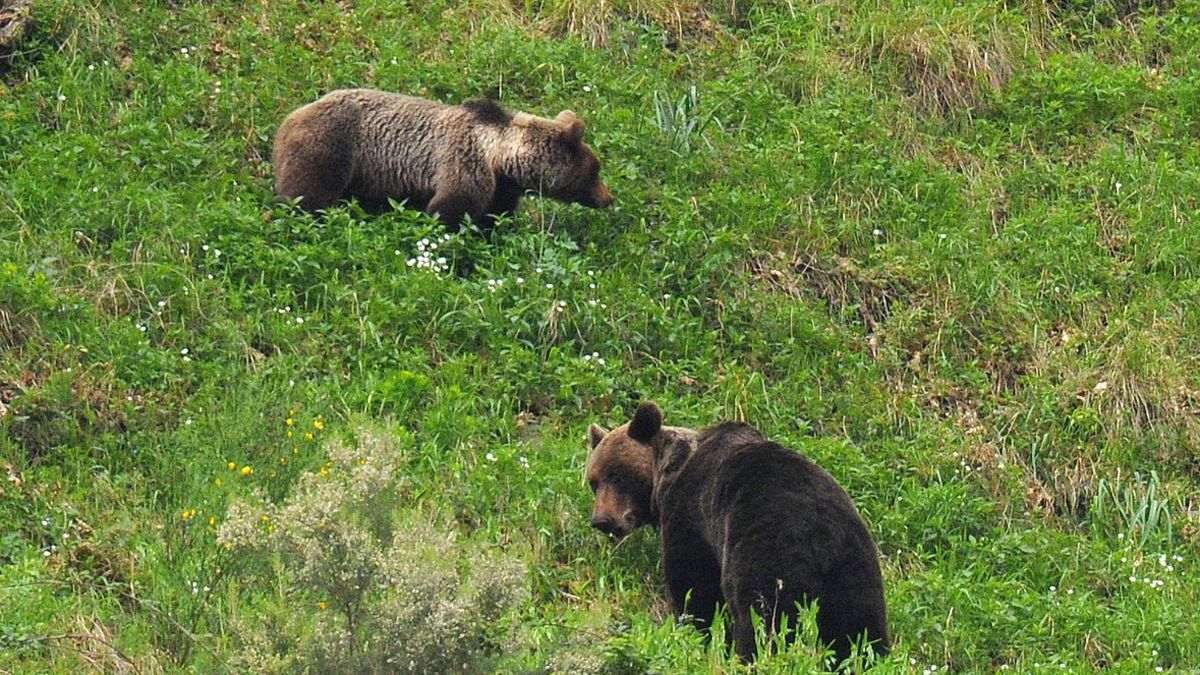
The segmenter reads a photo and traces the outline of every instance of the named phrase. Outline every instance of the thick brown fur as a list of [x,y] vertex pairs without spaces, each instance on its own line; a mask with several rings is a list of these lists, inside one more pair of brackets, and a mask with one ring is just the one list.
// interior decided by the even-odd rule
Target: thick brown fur
[[495,216],[512,212],[526,189],[566,202],[603,209],[613,198],[599,176],[600,163],[591,148],[583,142],[584,124],[574,113],[565,110],[552,120],[506,110],[493,101],[472,101],[456,106],[405,95],[365,89],[336,90],[288,115],[276,134],[272,153],[277,195],[299,199],[300,207],[312,211],[323,209],[341,199],[356,197],[372,206],[394,199],[436,215],[452,229],[468,216],[485,229],[491,228]]
[[[587,476],[597,484],[627,488],[605,496],[604,504],[636,504],[633,512],[649,514],[643,521],[631,517],[617,534],[625,534],[642,522],[656,523],[663,541],[665,573],[674,610],[707,630],[719,602],[729,606],[730,635],[737,653],[748,661],[756,655],[751,611],[760,614],[774,632],[785,614],[794,627],[797,603],[818,602],[817,624],[821,640],[831,645],[839,662],[851,653],[851,644],[865,634],[877,655],[889,651],[885,600],[877,550],[852,500],[831,475],[802,455],[767,440],[757,429],[742,423],[726,423],[702,430],[663,426],[663,413],[652,401],[641,404],[630,423],[607,434],[593,424]],[[601,490],[597,490],[597,511],[605,516],[611,508],[601,509]]]

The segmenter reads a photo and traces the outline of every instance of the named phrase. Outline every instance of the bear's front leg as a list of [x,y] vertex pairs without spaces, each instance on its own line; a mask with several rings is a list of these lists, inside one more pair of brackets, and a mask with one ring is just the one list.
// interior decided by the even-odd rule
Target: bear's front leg
[[718,603],[725,602],[720,586],[720,567],[714,556],[703,546],[692,544],[670,545],[664,536],[664,569],[674,610],[681,617],[690,616],[692,624],[706,634],[711,626]]

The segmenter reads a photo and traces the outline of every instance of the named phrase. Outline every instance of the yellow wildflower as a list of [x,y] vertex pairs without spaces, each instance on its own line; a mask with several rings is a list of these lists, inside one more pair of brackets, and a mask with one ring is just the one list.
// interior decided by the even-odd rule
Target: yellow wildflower
[[286,455],[280,457],[279,461],[280,465],[286,465],[287,463],[287,459]]
[[313,426],[318,430],[323,430],[325,426],[322,420],[319,417],[313,421]]
[[288,426],[293,426],[294,422],[294,419],[289,417],[285,420],[285,424]]
[[253,469],[248,465],[242,467],[241,472],[242,476],[248,476],[253,473]]
[[314,437],[313,432],[310,431],[305,433],[305,439],[311,441]]
[[214,482],[217,487],[220,487],[223,483],[222,479],[220,477],[216,477],[218,478],[215,478]]
[[210,527],[215,526],[216,524],[216,520],[215,516],[211,516],[209,522]]
[[289,429],[286,434],[288,438],[291,438],[293,434],[292,430]]
[[327,604],[324,600],[318,603],[318,605],[319,609],[324,610],[327,608]]
[[264,513],[261,517],[261,522],[266,523],[270,521],[269,515],[265,514]]
[[238,465],[234,462],[230,462],[228,463],[228,467],[232,472],[232,470],[236,470],[237,466]]

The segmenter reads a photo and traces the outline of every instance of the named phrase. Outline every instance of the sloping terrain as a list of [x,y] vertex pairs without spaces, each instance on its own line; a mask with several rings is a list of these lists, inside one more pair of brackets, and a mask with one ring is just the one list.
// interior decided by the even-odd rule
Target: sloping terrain
[[[677,426],[743,418],[825,466],[855,499],[881,549],[895,651],[872,672],[1146,672],[1200,669],[1200,240],[1200,3],[1184,1],[763,2],[664,0],[163,2],[37,0],[30,29],[0,80],[0,672],[447,672],[740,672],[737,661],[668,617],[656,534],[648,528],[617,545],[587,527],[591,496],[582,479],[587,424],[620,425],[643,397],[657,400]],[[270,138],[286,113],[332,88],[369,86],[454,102],[484,96],[544,117],[568,108],[580,114],[617,202],[602,212],[530,198],[488,238],[469,230],[453,234],[412,210],[370,216],[352,204],[313,218],[273,199]],[[820,662],[810,620],[806,639],[760,662],[758,672],[805,672]]]

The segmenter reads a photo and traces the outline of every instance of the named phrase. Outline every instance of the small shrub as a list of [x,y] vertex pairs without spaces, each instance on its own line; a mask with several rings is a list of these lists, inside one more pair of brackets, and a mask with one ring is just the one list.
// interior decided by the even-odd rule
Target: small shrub
[[[287,672],[298,666],[324,672],[470,672],[497,649],[494,626],[509,609],[527,600],[526,569],[521,562],[504,555],[488,554],[459,540],[452,528],[418,511],[403,511],[394,520],[399,458],[394,438],[374,429],[360,429],[358,444],[333,443],[328,463],[302,477],[293,493],[277,505],[257,494],[231,504],[217,541],[226,548],[252,554],[244,581],[265,577],[281,592],[255,619],[236,621],[242,635],[236,664],[260,672]],[[296,605],[317,609],[311,620]]]

